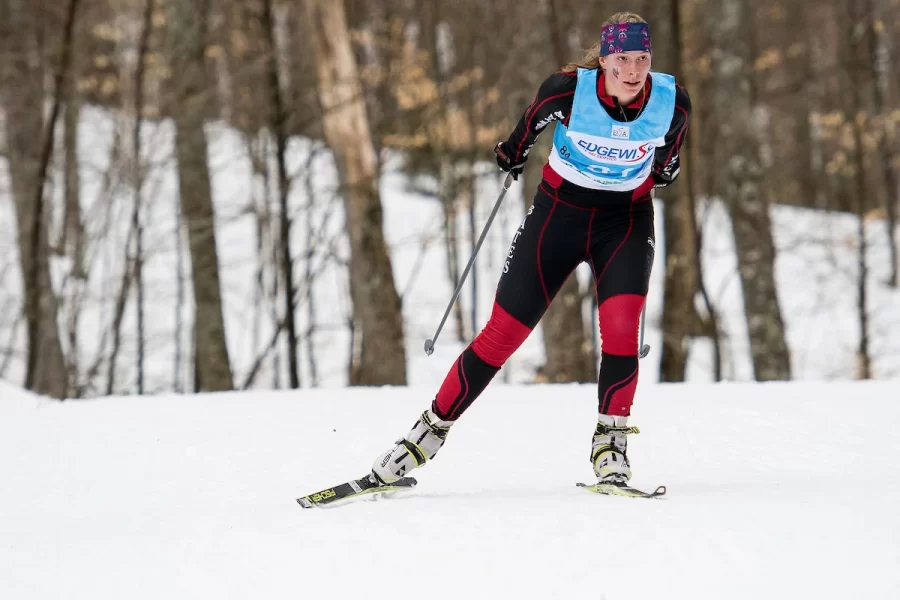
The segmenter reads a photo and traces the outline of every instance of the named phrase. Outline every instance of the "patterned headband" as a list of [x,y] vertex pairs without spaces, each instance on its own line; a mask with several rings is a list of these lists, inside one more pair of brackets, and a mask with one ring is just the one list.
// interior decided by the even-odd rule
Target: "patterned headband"
[[603,56],[630,51],[642,51],[651,52],[651,41],[648,23],[618,23],[605,26],[602,31],[600,49],[600,55]]

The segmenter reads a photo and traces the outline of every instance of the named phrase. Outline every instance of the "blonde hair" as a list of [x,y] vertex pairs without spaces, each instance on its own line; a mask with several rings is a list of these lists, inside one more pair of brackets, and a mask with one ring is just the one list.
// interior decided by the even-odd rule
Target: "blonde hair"
[[[562,72],[575,72],[578,68],[595,69],[600,67],[600,42],[598,41],[586,51],[584,55],[580,61],[569,63],[562,68]],[[637,14],[632,12],[618,12],[609,17],[602,25],[601,29],[611,24],[624,23],[647,23],[647,21]]]

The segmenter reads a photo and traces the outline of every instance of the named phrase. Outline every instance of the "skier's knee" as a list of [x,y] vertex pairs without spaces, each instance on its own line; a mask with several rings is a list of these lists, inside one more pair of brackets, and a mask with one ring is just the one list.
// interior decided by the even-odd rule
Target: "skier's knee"
[[495,302],[493,307],[491,316],[486,325],[473,341],[471,345],[472,349],[478,357],[488,365],[499,368],[521,345],[531,332],[530,328],[516,319]]
[[641,313],[646,297],[634,294],[623,294],[610,297],[599,306],[599,319],[602,344],[602,351],[608,354],[623,356],[637,354],[638,334]]

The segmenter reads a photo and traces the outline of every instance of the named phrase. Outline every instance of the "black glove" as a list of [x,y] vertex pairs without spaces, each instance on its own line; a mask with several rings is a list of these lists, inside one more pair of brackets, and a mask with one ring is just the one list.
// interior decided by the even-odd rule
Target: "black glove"
[[513,162],[511,158],[514,154],[508,151],[504,142],[499,142],[494,149],[497,162],[501,170],[512,174],[514,180],[517,180],[519,175],[523,172],[526,159],[524,157],[518,162]]
[[664,188],[672,184],[679,174],[680,169],[676,169],[673,173],[652,171],[651,176],[654,183],[654,188]]
[[651,173],[651,179],[653,182],[653,189],[664,188],[669,185],[670,182],[666,181],[660,177],[657,173]]

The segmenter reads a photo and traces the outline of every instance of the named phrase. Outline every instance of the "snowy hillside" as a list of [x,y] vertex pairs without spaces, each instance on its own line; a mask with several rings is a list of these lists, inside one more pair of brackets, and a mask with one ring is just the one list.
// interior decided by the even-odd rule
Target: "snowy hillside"
[[0,382],[0,598],[14,600],[151,600],[299,598],[434,599],[538,598],[627,600],[892,599],[900,588],[900,435],[900,382],[843,383],[640,385],[633,421],[642,428],[630,446],[637,487],[669,486],[663,501],[600,497],[575,488],[575,482],[590,480],[589,445],[595,418],[595,386],[491,386],[451,432],[447,444],[432,464],[416,472],[420,485],[406,496],[327,509],[301,510],[293,498],[365,473],[376,455],[409,428],[434,391],[430,388],[332,390],[177,397],[131,397],[60,403],[39,400]]

